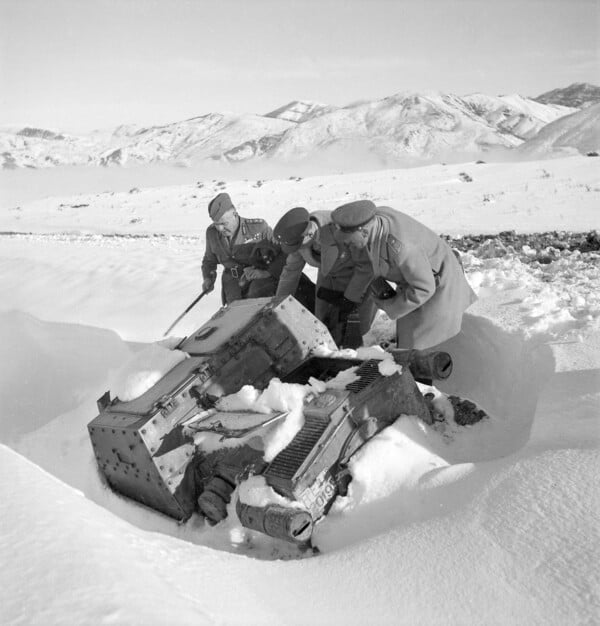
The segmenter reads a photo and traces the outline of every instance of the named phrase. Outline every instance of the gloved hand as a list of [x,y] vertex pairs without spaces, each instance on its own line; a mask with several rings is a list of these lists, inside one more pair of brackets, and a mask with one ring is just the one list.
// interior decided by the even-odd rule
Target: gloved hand
[[395,304],[399,297],[397,294],[395,297],[382,299],[381,298],[373,297],[372,298],[378,308],[386,313],[390,319],[394,320],[398,317],[395,312]]
[[215,278],[213,277],[208,277],[203,280],[202,285],[202,291],[208,293],[212,292],[214,289]]
[[250,266],[244,268],[243,272],[244,276],[247,280],[253,280],[265,278],[269,278],[271,275],[267,270],[259,269],[254,267]]
[[376,300],[384,300],[389,299],[395,297],[397,293],[390,283],[382,277],[377,277],[369,284],[368,290],[372,297]]

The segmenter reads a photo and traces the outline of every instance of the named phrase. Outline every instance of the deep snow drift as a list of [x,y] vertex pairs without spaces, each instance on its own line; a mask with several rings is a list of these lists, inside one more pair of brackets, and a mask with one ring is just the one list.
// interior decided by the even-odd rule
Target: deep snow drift
[[[597,253],[563,252],[550,264],[525,263],[514,253],[496,259],[485,249],[463,255],[467,276],[481,298],[466,316],[462,333],[447,344],[455,360],[455,372],[440,388],[475,399],[489,410],[492,419],[470,427],[450,426],[440,432],[406,415],[378,436],[353,459],[351,491],[317,527],[315,542],[322,553],[316,557],[273,561],[273,557],[310,557],[245,530],[232,518],[211,529],[195,516],[185,526],[118,496],[101,485],[85,427],[96,414],[95,400],[114,382],[118,370],[160,338],[165,328],[198,292],[206,213],[204,192],[174,187],[116,195],[44,200],[2,214],[2,230],[34,230],[39,234],[2,236],[0,246],[0,402],[0,463],[2,479],[0,614],[4,623],[403,623],[418,624],[509,623],[593,623],[598,616],[599,498],[594,478],[599,473],[600,357],[600,259]],[[458,175],[465,167],[382,172],[377,175],[267,182],[268,196],[241,182],[229,189],[244,215],[262,215],[273,224],[284,209],[310,199],[311,207],[328,208],[363,194],[411,213],[444,232],[495,232],[509,225],[518,230],[564,228],[575,215],[582,230],[596,224],[600,179],[587,158],[539,164],[476,166],[474,183],[462,184]],[[217,309],[218,294],[210,294],[175,331],[188,334]],[[390,337],[392,324],[381,315],[368,338],[370,344]],[[166,233],[170,236],[102,237],[117,230],[122,234]],[[492,193],[497,200],[493,211],[481,198]]]

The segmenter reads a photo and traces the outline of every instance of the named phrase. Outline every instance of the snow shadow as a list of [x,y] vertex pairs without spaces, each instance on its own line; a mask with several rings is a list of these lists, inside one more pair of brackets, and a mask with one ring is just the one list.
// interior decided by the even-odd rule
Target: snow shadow
[[7,443],[48,423],[78,406],[97,386],[112,368],[117,368],[129,355],[128,348],[114,331],[72,324],[48,323],[20,311],[0,312],[0,405],[2,409],[0,416],[0,441]]
[[538,339],[525,337],[522,333],[510,332],[498,326],[488,319],[467,313],[463,318],[461,333],[440,345],[438,349],[448,351],[453,357],[453,371],[449,379],[435,384],[439,389],[449,394],[454,394],[470,399],[483,407],[491,417],[490,437],[481,439],[476,447],[470,445],[468,449],[455,448],[450,461],[455,462],[488,460],[513,453],[525,445],[528,440],[536,412],[537,404],[544,388],[555,372],[555,360],[550,346]]

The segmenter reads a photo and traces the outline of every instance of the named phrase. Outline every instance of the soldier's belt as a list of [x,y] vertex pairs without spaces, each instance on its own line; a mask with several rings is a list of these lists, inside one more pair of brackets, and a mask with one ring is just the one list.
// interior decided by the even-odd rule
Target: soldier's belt
[[232,277],[236,279],[240,278],[243,272],[244,267],[240,265],[232,265],[234,266],[229,266],[224,268],[224,271],[229,273]]

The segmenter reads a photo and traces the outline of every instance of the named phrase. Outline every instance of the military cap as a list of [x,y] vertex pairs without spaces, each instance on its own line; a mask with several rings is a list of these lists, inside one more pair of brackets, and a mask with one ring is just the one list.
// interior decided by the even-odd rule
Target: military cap
[[279,242],[284,253],[289,254],[299,249],[302,244],[303,239],[303,235],[309,223],[309,213],[304,207],[295,207],[284,214],[275,227],[273,232],[276,239]]
[[232,209],[236,209],[235,208],[228,193],[220,193],[211,200],[208,206],[209,215],[213,221],[215,221],[221,218],[223,214]]
[[374,217],[376,208],[375,204],[369,200],[358,200],[337,207],[331,214],[332,221],[343,231],[351,232],[366,224]]

